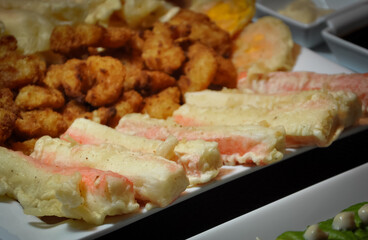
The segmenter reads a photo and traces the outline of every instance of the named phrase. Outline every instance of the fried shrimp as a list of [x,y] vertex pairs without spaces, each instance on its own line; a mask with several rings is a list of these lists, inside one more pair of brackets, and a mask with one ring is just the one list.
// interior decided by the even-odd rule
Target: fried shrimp
[[215,77],[217,69],[216,53],[211,49],[205,45],[198,42],[189,47],[188,53],[189,61],[185,64],[184,69],[184,75],[181,76],[178,82],[178,85],[183,93],[190,91],[198,91],[206,89],[211,83]]
[[88,24],[78,24],[74,26],[64,25],[56,26],[53,31],[50,37],[50,47],[52,51],[63,54],[67,55],[73,52],[77,52],[81,50],[86,50],[86,47],[91,46],[96,46],[102,38],[104,34],[104,28],[100,26],[96,25]]
[[56,89],[48,88],[43,87],[34,85],[28,85],[22,88],[21,88],[15,100],[16,105],[24,110],[30,110],[44,108],[50,108],[57,109],[63,106],[65,101],[63,95],[60,91]]
[[142,108],[142,113],[146,113],[150,115],[150,116],[154,118],[165,119],[171,116],[172,116],[173,112],[180,107],[181,93],[178,87],[170,87],[166,89],[157,94],[151,96],[144,99],[145,103],[143,109]]
[[15,124],[17,117],[14,113],[6,109],[2,108],[0,108],[0,145],[2,145],[12,134]]
[[131,90],[130,91],[126,91],[121,97],[113,106],[116,110],[116,113],[114,117],[109,120],[108,124],[111,128],[117,126],[118,122],[119,122],[120,118],[129,113],[141,112],[140,111],[143,105],[143,98],[137,91]]
[[[187,27],[188,25],[190,29],[189,39],[193,41],[199,41],[204,44],[213,49],[222,56],[229,57],[232,51],[231,40],[230,34],[216,25],[214,22],[212,22],[208,16],[204,14],[185,9],[181,9],[179,13],[174,16],[169,22],[171,24],[178,27],[178,28],[188,32]],[[185,33],[181,34],[185,36]]]
[[8,144],[10,144],[10,148],[15,151],[20,151],[24,153],[25,155],[29,155],[33,152],[35,143],[38,139],[37,138],[34,138],[23,141],[12,141]]
[[146,31],[146,38],[144,44],[143,43],[142,58],[144,59],[145,63],[150,70],[155,70],[162,71],[166,73],[171,74],[176,70],[180,68],[185,59],[185,55],[183,50],[178,44],[174,42],[174,33],[170,30],[170,25],[158,22],[156,22],[152,31]]
[[217,66],[217,70],[214,78],[211,84],[218,86],[223,86],[229,88],[235,88],[237,85],[237,72],[235,67],[231,60],[227,58],[225,58],[219,55],[216,56]]
[[4,57],[10,53],[11,53],[17,49],[17,41],[15,37],[11,35],[5,35],[0,38],[0,58]]
[[29,55],[23,56],[15,52],[14,53],[10,53],[0,59],[0,88],[6,88],[17,89],[22,87],[28,84],[33,84],[42,79],[44,76],[46,69],[46,65],[44,61],[37,55]]
[[62,64],[55,64],[50,66],[43,81],[43,82],[47,87],[56,89],[63,90],[66,96],[71,97],[83,97],[86,91],[90,88],[92,84],[85,78],[83,78],[83,72],[86,67],[85,61],[77,59],[71,59]]
[[49,108],[41,110],[36,110],[21,112],[19,117],[16,121],[14,130],[17,136],[20,138],[28,139],[33,138],[37,138],[46,135],[53,137],[57,137],[61,134],[67,129],[67,125],[60,113],[56,112]]
[[122,63],[118,60],[114,58],[108,56],[104,57],[98,56],[91,56],[86,60],[87,68],[87,78],[91,80],[88,82],[95,82],[95,84],[92,88],[88,90],[85,101],[96,107],[101,106],[115,102],[119,97],[123,89],[126,72],[125,68]]
[[97,45],[101,47],[108,48],[115,48],[122,47],[131,39],[133,35],[133,31],[131,29],[124,27],[107,27],[100,41]]

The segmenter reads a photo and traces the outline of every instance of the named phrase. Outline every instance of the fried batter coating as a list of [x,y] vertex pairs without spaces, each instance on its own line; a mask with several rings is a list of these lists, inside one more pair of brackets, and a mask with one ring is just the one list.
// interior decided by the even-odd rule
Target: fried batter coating
[[17,47],[17,41],[15,37],[11,35],[5,35],[0,38],[0,58],[4,57],[10,53],[16,51]]
[[126,27],[107,27],[106,30],[103,35],[102,38],[98,44],[98,46],[106,48],[118,48],[123,46],[131,39],[133,35],[133,31],[130,29]]
[[20,88],[28,84],[34,84],[39,80],[43,79],[46,69],[46,62],[37,55],[28,55],[24,56],[17,53],[16,51],[1,58],[0,59],[0,88],[6,88],[15,89]]
[[22,141],[20,141],[10,142],[10,148],[15,151],[20,151],[24,153],[25,155],[29,155],[33,152],[35,144],[38,139],[37,138],[33,138],[28,140]]
[[0,88],[0,108],[10,111],[17,115],[19,113],[19,109],[17,105],[15,104],[14,99],[14,95],[12,91],[10,89],[6,88],[2,88],[1,90]]
[[67,129],[67,125],[60,113],[56,112],[51,109],[47,108],[42,110],[36,110],[21,112],[20,117],[16,120],[15,125],[14,131],[19,138],[28,139],[33,138],[37,138],[46,135],[53,137],[57,137],[61,134]]
[[185,59],[185,55],[184,52],[178,44],[174,42],[173,33],[170,28],[170,25],[159,22],[155,23],[152,31],[147,31],[145,41],[143,45],[142,58],[144,59],[145,63],[150,70],[154,70],[163,71],[166,73],[171,74],[176,70],[180,68]]
[[86,96],[85,101],[89,103],[93,106],[101,106],[113,103],[118,99],[123,89],[126,72],[125,68],[122,63],[118,60],[114,58],[108,56],[104,57],[98,56],[91,56],[86,60],[87,66],[87,78],[89,78],[91,82],[95,82],[95,85],[88,91]]
[[28,85],[20,89],[20,90],[16,97],[15,102],[22,110],[30,110],[44,108],[48,108],[57,109],[63,106],[65,102],[63,94],[59,90],[51,88],[47,88],[39,86],[33,85]]
[[55,27],[50,37],[50,47],[52,51],[63,54],[67,55],[73,52],[78,52],[78,50],[85,49],[89,46],[96,46],[102,38],[104,34],[105,29],[103,27],[96,25],[80,23],[74,26],[66,25],[60,25]]
[[189,61],[185,64],[184,69],[184,74],[186,75],[181,76],[178,82],[178,85],[183,93],[190,91],[198,91],[203,90],[209,87],[215,77],[217,69],[216,53],[211,49],[205,45],[198,42],[189,47],[188,52]]
[[[190,26],[190,35],[187,37],[193,41],[199,41],[213,49],[222,56],[227,57],[231,55],[232,48],[231,43],[231,38],[229,33],[219,27],[213,22],[210,19],[207,15],[186,9],[181,9],[179,13],[174,16],[169,22],[171,24],[178,27],[184,31],[187,31],[187,27]],[[185,36],[185,33],[181,34]]]
[[217,64],[217,70],[214,78],[211,84],[218,86],[230,88],[235,88],[237,85],[237,72],[235,67],[231,60],[223,57],[219,55],[216,56]]
[[151,95],[159,92],[169,87],[176,85],[176,79],[173,77],[163,72],[157,71],[152,71],[136,69],[130,69],[127,73],[126,82],[125,80],[124,89],[127,90],[135,90],[139,91],[143,95]]
[[137,91],[131,90],[132,91],[128,91],[124,92],[122,96],[113,106],[116,109],[116,113],[114,117],[109,120],[108,125],[111,127],[115,127],[118,123],[121,118],[122,117],[127,114],[130,113],[140,112],[141,109],[143,105],[143,98]]
[[153,95],[144,99],[145,103],[145,104],[142,110],[142,113],[148,113],[152,118],[166,119],[171,116],[172,116],[173,112],[180,107],[181,93],[178,87],[170,87],[166,89],[155,95]]
[[74,99],[66,103],[61,112],[62,115],[64,119],[68,126],[70,126],[73,122],[76,119],[83,116],[87,113],[89,112],[88,106]]
[[76,59],[70,59],[63,64],[59,64],[51,65],[48,70],[44,79],[43,78],[43,82],[47,87],[56,89],[63,90],[66,96],[74,98],[77,97],[83,97],[88,89],[94,84],[89,82],[87,78],[83,78],[83,73],[86,67],[86,63],[82,60]]
[[17,120],[17,115],[12,112],[12,111],[2,108],[0,108],[0,145],[2,145],[12,134],[13,130],[15,126],[16,118]]

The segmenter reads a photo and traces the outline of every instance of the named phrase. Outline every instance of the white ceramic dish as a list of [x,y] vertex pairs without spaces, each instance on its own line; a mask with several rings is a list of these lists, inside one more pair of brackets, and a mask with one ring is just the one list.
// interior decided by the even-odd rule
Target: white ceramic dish
[[262,240],[276,239],[282,233],[286,231],[303,231],[307,226],[333,217],[342,210],[356,203],[368,201],[368,191],[366,186],[368,181],[368,163],[360,166],[307,188],[246,214],[218,226],[193,237],[189,240],[214,240],[218,239],[237,240],[256,240],[257,237]]
[[335,14],[341,11],[353,4],[361,1],[357,0],[351,0],[347,1],[343,0],[312,0],[315,4],[317,6],[321,8],[326,9],[334,10],[335,12],[320,17],[315,21],[313,23],[307,24],[302,23],[282,15],[277,12],[282,9],[294,0],[280,0],[276,1],[272,0],[257,0],[256,5],[256,16],[257,18],[268,15],[276,17],[282,20],[289,26],[293,36],[294,41],[299,44],[305,47],[309,48],[317,45],[323,42],[323,39],[321,33],[324,28],[326,28],[326,20],[333,16]]
[[[57,240],[86,239],[95,238],[128,225],[159,211],[164,211],[166,208],[159,208],[133,215],[112,217],[108,218],[104,224],[100,226],[94,226],[88,225],[81,221],[71,220],[67,220],[55,223],[47,223],[36,217],[23,214],[21,206],[16,201],[3,197],[0,200],[0,240],[7,240],[25,239],[29,240],[50,239]],[[295,71],[312,71],[322,73],[349,73],[351,71],[328,60],[305,48],[302,48],[294,68]],[[254,168],[239,166],[234,167],[224,167],[224,169],[231,168],[231,172],[212,182],[204,186],[189,189],[178,199],[173,204],[184,201],[208,190],[216,187],[257,170],[262,170],[262,167],[254,167]],[[313,147],[308,147],[299,149],[285,156],[284,160],[288,159],[311,149]],[[342,136],[343,137],[361,130],[359,127],[345,132]]]
[[363,73],[368,72],[368,49],[360,46],[348,41],[340,37],[343,36],[361,28],[368,26],[368,1],[364,1],[351,8],[347,9],[347,10],[336,15],[327,21],[327,27],[322,31],[322,35],[328,46],[336,57],[337,61],[343,65],[357,72]]

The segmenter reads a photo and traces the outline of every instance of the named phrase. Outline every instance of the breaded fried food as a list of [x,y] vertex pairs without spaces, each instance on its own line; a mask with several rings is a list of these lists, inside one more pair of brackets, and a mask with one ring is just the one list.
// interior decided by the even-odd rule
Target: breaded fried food
[[118,99],[123,89],[126,72],[125,68],[121,62],[117,59],[107,56],[104,57],[100,56],[91,56],[86,59],[87,69],[87,74],[88,82],[95,82],[95,84],[92,88],[88,90],[86,96],[85,101],[96,107],[105,105],[113,103]]
[[17,115],[12,112],[12,111],[2,108],[0,108],[0,145],[2,145],[12,134],[15,124],[16,118],[17,120]]
[[83,72],[85,71],[86,65],[85,61],[77,59],[71,59],[62,64],[55,64],[50,66],[43,81],[43,84],[50,88],[61,90],[65,93],[66,96],[74,98],[77,97],[83,97],[88,89],[94,84],[89,82],[87,78],[83,78]]
[[74,99],[72,99],[66,103],[61,112],[62,115],[64,120],[67,124],[69,127],[73,122],[74,120],[82,116],[88,112],[89,112],[88,106]]
[[52,51],[66,55],[71,54],[69,53],[77,52],[81,50],[85,50],[89,46],[96,46],[102,38],[104,34],[105,29],[101,26],[90,24],[81,23],[74,26],[68,25],[60,25],[55,27],[50,37],[50,47]]
[[217,70],[214,78],[211,84],[213,85],[226,87],[229,88],[235,88],[237,85],[237,72],[235,67],[231,60],[227,58],[225,58],[217,54],[216,58],[217,64]]
[[63,106],[65,102],[63,94],[57,89],[49,88],[33,85],[28,85],[22,88],[21,88],[19,92],[16,97],[15,102],[18,107],[23,110],[30,110],[44,108],[48,108],[57,109]]
[[17,47],[17,41],[15,37],[11,35],[5,35],[0,37],[0,58],[4,57],[10,53],[16,51]]
[[[202,13],[195,12],[187,9],[181,9],[179,13],[174,16],[169,22],[171,24],[178,27],[186,32],[189,25],[190,29],[190,33],[188,38],[193,41],[199,41],[204,44],[213,49],[222,56],[229,57],[231,54],[232,49],[231,42],[231,38],[229,33],[219,27],[213,22],[212,22],[208,16]],[[182,35],[186,35],[183,32]]]
[[217,66],[216,53],[211,49],[205,45],[201,43],[197,42],[189,47],[187,55],[188,55],[189,61],[185,64],[184,69],[184,75],[182,75],[178,81],[178,85],[183,93],[190,91],[198,91],[206,89],[211,84],[215,77],[217,70]]
[[24,153],[22,154],[29,155],[33,152],[35,144],[38,139],[39,138],[33,138],[28,140],[22,141],[13,141],[8,144],[10,144],[10,148],[15,151],[20,151]]
[[61,114],[56,112],[49,108],[41,110],[24,111],[20,113],[20,117],[16,120],[15,125],[14,131],[16,135],[20,138],[24,139],[37,138],[46,135],[53,137],[57,137],[65,131],[68,127]]
[[100,47],[109,48],[116,48],[123,47],[130,40],[133,35],[133,31],[130,29],[126,27],[107,27],[103,34],[102,38],[97,45]]
[[186,58],[184,52],[180,46],[174,41],[174,34],[171,29],[169,24],[156,22],[152,31],[145,31],[145,40],[142,51],[142,56],[148,69],[153,70],[162,71],[166,73],[171,74],[180,67]]
[[111,118],[108,124],[111,128],[117,126],[118,122],[119,122],[120,118],[129,113],[133,113],[140,112],[142,108],[143,104],[143,98],[137,91],[131,90],[123,93],[122,97],[112,106],[116,109],[116,113],[115,116]]
[[37,55],[28,55],[24,56],[14,51],[14,52],[8,54],[0,59],[0,88],[18,89],[28,84],[34,84],[39,80],[43,79],[46,69],[46,62]]
[[144,99],[144,106],[142,110],[142,113],[146,113],[148,114],[153,118],[163,119],[167,119],[168,117],[172,116],[173,112],[180,107],[181,97],[181,93],[178,87],[170,87],[166,89],[157,94],[151,96]]
[[19,109],[17,105],[15,104],[14,99],[14,95],[12,91],[10,89],[6,88],[2,88],[1,90],[0,88],[0,108],[10,111],[17,115],[19,113]]

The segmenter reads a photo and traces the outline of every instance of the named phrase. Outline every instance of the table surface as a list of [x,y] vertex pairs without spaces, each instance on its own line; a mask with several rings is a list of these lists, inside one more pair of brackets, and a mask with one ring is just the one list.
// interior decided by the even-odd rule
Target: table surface
[[[336,141],[330,146],[326,148],[317,148],[287,160],[279,162],[203,193],[197,196],[174,205],[166,209],[104,236],[98,239],[121,239],[126,237],[158,239],[185,239],[197,234],[270,203],[317,183],[353,168],[366,163],[368,154],[368,129]],[[324,44],[311,49],[332,61],[337,61]]]

